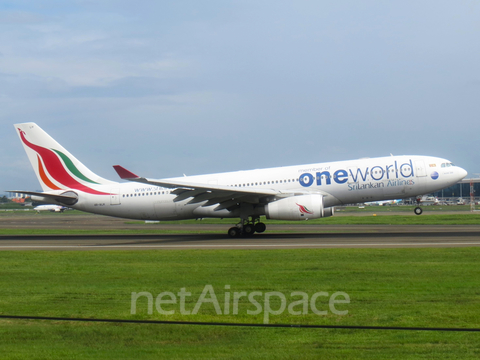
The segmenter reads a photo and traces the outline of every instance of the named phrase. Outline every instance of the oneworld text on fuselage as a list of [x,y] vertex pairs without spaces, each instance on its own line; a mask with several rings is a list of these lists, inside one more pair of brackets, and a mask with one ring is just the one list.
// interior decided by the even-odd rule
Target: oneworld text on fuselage
[[[333,177],[330,170],[317,171],[316,173],[308,172],[302,173],[299,178],[299,183],[304,187],[311,187],[315,182],[317,186],[326,185],[331,185],[333,181],[338,184],[343,184],[347,182],[350,176],[352,184],[349,184],[349,190],[359,190],[367,188],[371,188],[389,186],[410,185],[414,184],[413,180],[402,180],[404,179],[415,178],[412,160],[410,158],[407,162],[400,164],[396,161],[389,165],[366,167],[362,168],[358,167],[349,168],[348,171],[344,169],[339,169],[333,172]],[[369,177],[369,183],[361,185],[357,184],[361,181],[366,182]],[[382,181],[387,180],[389,182],[376,183],[371,181]]]

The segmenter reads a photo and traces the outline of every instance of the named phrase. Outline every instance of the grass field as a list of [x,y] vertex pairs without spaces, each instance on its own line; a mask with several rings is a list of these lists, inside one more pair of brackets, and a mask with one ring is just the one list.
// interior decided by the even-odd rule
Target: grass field
[[[245,297],[240,299],[237,315],[217,315],[213,304],[203,304],[197,315],[181,315],[178,304],[166,304],[163,309],[176,311],[174,315],[160,315],[156,309],[149,315],[146,297],[137,301],[137,315],[131,315],[131,292],[149,292],[155,297],[165,290],[176,294],[183,288],[192,293],[184,307],[192,311],[205,285],[212,285],[223,309],[226,292],[256,291],[284,293],[289,304],[295,298],[289,295],[294,291],[302,291],[310,296],[320,291],[330,294],[341,290],[349,295],[350,303],[336,306],[342,310],[348,310],[348,315],[317,315],[310,311],[302,316],[287,313],[270,316],[270,323],[325,324],[419,327],[451,327],[480,328],[479,308],[480,304],[480,248],[427,248],[422,249],[354,249],[232,250],[59,252],[0,252],[1,314],[45,316],[262,323],[265,314],[250,315],[246,312],[255,308]],[[410,358],[475,359],[480,357],[480,336],[476,333],[397,331],[236,328],[207,326],[107,324],[17,320],[0,320],[0,354],[2,359],[109,358],[231,358],[238,359],[261,358],[330,358],[401,359]],[[329,310],[327,297],[319,297],[316,306],[322,310]],[[280,307],[280,299],[271,299],[272,310]]]

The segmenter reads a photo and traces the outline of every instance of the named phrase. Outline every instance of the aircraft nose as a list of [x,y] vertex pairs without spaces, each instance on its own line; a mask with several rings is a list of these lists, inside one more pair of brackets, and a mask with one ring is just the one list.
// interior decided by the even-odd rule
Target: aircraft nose
[[466,177],[468,173],[465,169],[458,167],[458,171],[457,172],[459,177],[459,181],[460,180]]

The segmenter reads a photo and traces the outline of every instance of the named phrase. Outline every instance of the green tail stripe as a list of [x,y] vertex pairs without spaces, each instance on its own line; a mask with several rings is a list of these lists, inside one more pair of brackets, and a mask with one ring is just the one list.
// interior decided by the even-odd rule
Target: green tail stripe
[[72,173],[80,179],[95,184],[100,184],[98,183],[93,181],[88,178],[79,171],[73,163],[66,155],[59,151],[54,149],[51,149],[54,151],[61,157],[67,167],[70,171]]

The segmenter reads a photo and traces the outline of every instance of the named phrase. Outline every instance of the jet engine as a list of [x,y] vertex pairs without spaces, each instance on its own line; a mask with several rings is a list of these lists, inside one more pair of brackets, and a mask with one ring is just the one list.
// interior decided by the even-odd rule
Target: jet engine
[[303,220],[314,219],[331,216],[334,214],[334,207],[324,208],[323,196],[318,194],[313,194],[311,195],[303,195],[290,197],[282,199],[269,203],[265,207],[265,211],[267,219],[286,220]]

